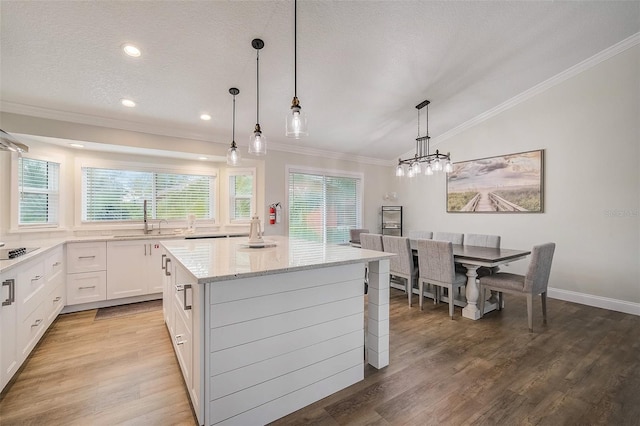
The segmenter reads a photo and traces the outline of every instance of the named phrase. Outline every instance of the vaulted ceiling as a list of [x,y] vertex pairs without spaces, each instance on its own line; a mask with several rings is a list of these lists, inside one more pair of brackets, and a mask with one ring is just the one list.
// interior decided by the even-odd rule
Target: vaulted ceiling
[[[284,137],[284,125],[293,94],[293,1],[5,1],[0,1],[1,39],[0,109],[7,111],[176,136],[185,136],[229,144],[231,137],[231,87],[238,87],[236,141],[245,147],[255,124],[256,92],[256,55],[250,40],[261,37],[266,44],[260,55],[260,122],[271,143],[284,150],[288,146],[307,147],[390,161],[413,148],[417,123],[416,104],[430,99],[430,136],[439,136],[640,31],[640,2],[592,1],[551,2],[353,1],[298,1],[298,97],[309,118],[310,137],[296,141]],[[138,59],[125,56],[120,47],[127,42],[137,45],[143,53]],[[128,97],[138,102],[136,108],[124,108],[119,99]],[[205,111],[213,117],[207,123],[198,117]]]

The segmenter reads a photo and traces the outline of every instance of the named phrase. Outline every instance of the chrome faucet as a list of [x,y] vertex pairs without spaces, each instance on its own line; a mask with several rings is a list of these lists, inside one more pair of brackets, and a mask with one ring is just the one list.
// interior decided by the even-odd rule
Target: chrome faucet
[[161,225],[163,222],[168,225],[168,221],[164,219],[162,219],[158,221],[158,234],[161,234]]

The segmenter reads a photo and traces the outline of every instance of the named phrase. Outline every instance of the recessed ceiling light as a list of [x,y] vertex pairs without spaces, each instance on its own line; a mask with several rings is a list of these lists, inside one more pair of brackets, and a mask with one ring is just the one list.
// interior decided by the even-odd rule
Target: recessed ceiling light
[[75,143],[69,143],[69,146],[76,148],[84,148],[84,145],[83,144]]
[[205,160],[209,159],[205,156],[201,156],[197,158],[200,160]]
[[205,113],[200,115],[201,120],[207,121],[211,120],[211,116],[208,114]]
[[125,54],[132,57],[137,57],[141,56],[141,51],[135,46],[131,44],[126,44],[122,46],[122,48]]
[[121,102],[122,105],[126,107],[132,108],[136,106],[136,104],[133,100],[127,99],[122,99]]

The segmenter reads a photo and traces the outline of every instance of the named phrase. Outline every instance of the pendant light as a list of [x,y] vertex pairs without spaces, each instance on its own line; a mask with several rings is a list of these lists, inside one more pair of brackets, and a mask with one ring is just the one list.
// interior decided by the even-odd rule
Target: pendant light
[[297,96],[297,0],[294,0],[294,95],[291,106],[286,118],[286,136],[298,139],[308,135],[307,121],[306,114],[302,112],[298,97]]
[[236,101],[235,97],[239,93],[239,89],[235,88],[230,88],[229,93],[233,95],[233,115],[232,124],[232,142],[230,147],[227,152],[227,164],[230,166],[234,166],[238,164],[240,159],[240,155],[235,141],[235,121]]
[[248,154],[258,155],[256,156],[266,155],[266,142],[267,144],[266,136],[262,133],[259,122],[259,52],[264,46],[263,40],[259,39],[254,39],[251,44],[254,49],[256,49],[256,62],[257,66],[256,79],[256,123],[254,131],[250,136],[249,147]]

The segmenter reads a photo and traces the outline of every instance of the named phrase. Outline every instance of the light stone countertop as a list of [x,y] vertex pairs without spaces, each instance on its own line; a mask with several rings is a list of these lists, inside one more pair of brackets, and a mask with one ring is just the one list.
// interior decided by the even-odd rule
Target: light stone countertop
[[248,248],[248,237],[240,237],[219,239],[177,240],[161,242],[168,252],[197,279],[200,284],[286,272],[315,269],[323,267],[365,262],[389,258],[396,255],[394,254],[355,248],[348,245],[336,245],[317,243],[280,236],[265,237],[265,242],[274,242],[275,246],[260,248]]

